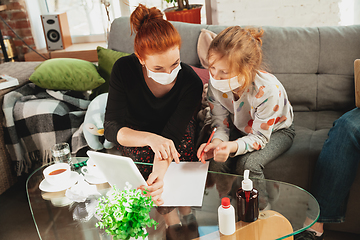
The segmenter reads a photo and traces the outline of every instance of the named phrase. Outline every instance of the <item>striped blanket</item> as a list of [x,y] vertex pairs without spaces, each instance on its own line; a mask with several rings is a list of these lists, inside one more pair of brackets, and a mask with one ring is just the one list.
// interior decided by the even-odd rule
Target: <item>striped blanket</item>
[[65,91],[54,91],[40,88],[31,82],[17,89],[4,95],[3,104],[3,110],[5,119],[4,126],[4,140],[12,161],[14,161],[15,169],[18,176],[28,171],[34,161],[42,161],[43,165],[51,160],[50,147],[56,143],[62,142],[66,142],[70,143],[73,154],[87,145],[82,133],[82,125],[87,108],[90,102],[89,100],[85,100],[84,96],[75,96],[75,94],[80,95],[79,92]]

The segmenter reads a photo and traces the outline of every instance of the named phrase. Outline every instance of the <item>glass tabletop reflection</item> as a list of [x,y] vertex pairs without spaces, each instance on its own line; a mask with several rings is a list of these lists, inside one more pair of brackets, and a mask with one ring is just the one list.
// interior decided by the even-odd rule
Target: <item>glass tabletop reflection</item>
[[[29,177],[26,183],[26,189],[31,213],[40,239],[45,240],[60,239],[75,240],[100,240],[113,239],[102,230],[94,226],[98,221],[95,211],[99,196],[92,196],[81,202],[73,202],[65,196],[66,189],[48,192],[40,190],[39,186],[43,180],[43,171],[50,163],[35,170]],[[270,180],[252,179],[254,187],[259,190],[259,201],[260,213],[257,222],[265,225],[256,225],[249,223],[237,222],[237,228],[248,228],[254,235],[254,239],[263,239],[266,235],[268,239],[292,239],[292,236],[307,229],[317,221],[320,212],[318,204],[314,197],[302,188],[287,183]],[[229,197],[233,206],[237,212],[236,192],[241,186],[243,176],[208,171],[204,193],[202,207],[154,207],[149,214],[158,223],[156,230],[152,228],[147,229],[149,240],[168,239],[170,232],[166,230],[169,217],[176,215],[182,220],[183,224],[190,224],[181,231],[182,239],[219,239],[223,237],[218,230],[218,208],[223,197]],[[290,229],[279,233],[273,238],[267,229],[275,230],[277,223],[269,218],[279,216],[289,223]],[[100,194],[105,195],[111,188],[107,182],[92,182]],[[314,221],[309,225],[303,225],[307,214],[314,216]],[[84,162],[88,158],[78,157],[72,159],[72,163]],[[81,174],[80,167],[77,172]],[[135,163],[139,166],[143,163]]]

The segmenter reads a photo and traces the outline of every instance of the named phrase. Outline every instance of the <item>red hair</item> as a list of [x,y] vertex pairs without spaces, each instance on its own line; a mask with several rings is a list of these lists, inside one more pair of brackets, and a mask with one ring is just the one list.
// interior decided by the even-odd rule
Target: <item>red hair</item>
[[163,52],[175,46],[181,47],[181,38],[179,33],[171,23],[164,19],[161,11],[155,7],[149,8],[141,4],[140,4],[133,12],[130,17],[131,33],[136,32],[134,43],[135,54],[142,59],[146,59],[146,55]]

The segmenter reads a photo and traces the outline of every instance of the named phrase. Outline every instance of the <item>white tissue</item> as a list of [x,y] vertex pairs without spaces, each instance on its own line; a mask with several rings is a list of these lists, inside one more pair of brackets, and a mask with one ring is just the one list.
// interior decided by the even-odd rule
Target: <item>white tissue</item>
[[96,195],[101,195],[97,190],[96,186],[95,185],[91,185],[89,184],[85,181],[83,176],[82,176],[80,177],[79,178],[78,183],[66,190],[65,195],[68,198],[73,201],[78,202],[84,202],[89,196]]

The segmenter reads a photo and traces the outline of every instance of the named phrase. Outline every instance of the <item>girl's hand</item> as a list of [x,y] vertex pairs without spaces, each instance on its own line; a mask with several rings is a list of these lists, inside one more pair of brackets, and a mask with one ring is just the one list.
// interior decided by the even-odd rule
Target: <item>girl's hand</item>
[[236,142],[221,142],[214,150],[214,160],[218,162],[225,162],[228,158],[230,154],[236,152],[238,146]]
[[179,156],[180,158],[180,154],[178,153],[172,140],[163,137],[158,135],[154,134],[150,136],[149,141],[149,145],[155,154],[154,161],[157,160],[170,160],[170,162],[174,159],[176,163],[180,162]]
[[148,195],[152,196],[154,203],[158,206],[162,205],[164,202],[160,195],[162,195],[164,182],[163,181],[165,175],[171,161],[170,159],[162,160],[154,159],[153,167],[152,172],[149,176],[147,182],[148,186],[141,186],[140,189],[149,191]]
[[[200,162],[201,160],[204,164],[206,162],[204,161],[210,159],[214,157],[214,153],[213,152],[216,147],[223,142],[219,139],[214,139],[207,147],[205,142],[199,148],[197,152],[197,156],[199,159]],[[202,152],[204,152],[204,153],[201,159],[201,156]]]
[[151,196],[154,203],[158,206],[162,205],[164,202],[161,196],[163,192],[163,188],[164,184],[163,180],[160,175],[159,177],[156,172],[152,172],[149,176],[149,177],[147,181],[148,186],[145,186],[143,185],[139,187],[142,191],[147,191],[147,196]]

